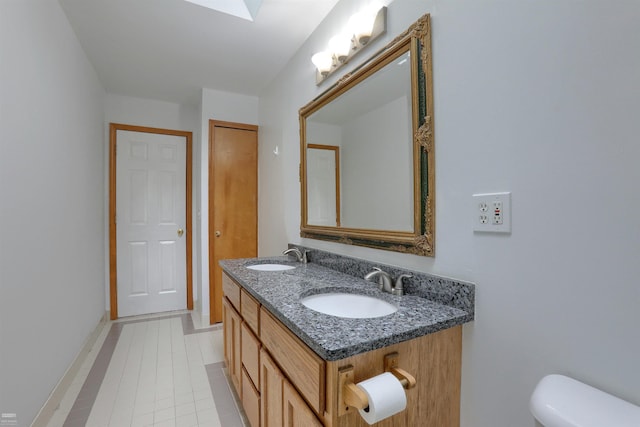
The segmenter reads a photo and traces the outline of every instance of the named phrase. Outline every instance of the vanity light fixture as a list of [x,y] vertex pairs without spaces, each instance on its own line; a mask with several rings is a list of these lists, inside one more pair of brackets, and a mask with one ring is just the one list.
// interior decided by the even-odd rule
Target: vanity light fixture
[[346,30],[330,39],[327,50],[319,52],[313,55],[311,60],[316,67],[316,83],[318,85],[336,70],[346,63],[356,54],[377,37],[386,32],[386,14],[387,8],[378,4],[372,4],[364,10],[353,15],[349,20]]

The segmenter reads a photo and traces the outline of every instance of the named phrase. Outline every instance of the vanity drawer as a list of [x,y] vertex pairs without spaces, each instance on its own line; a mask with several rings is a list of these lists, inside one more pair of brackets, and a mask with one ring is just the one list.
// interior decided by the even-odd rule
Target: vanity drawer
[[236,310],[240,311],[240,290],[241,290],[240,286],[231,279],[227,274],[223,273],[222,276],[222,286],[224,295],[228,298]]
[[241,326],[241,341],[242,349],[241,354],[242,364],[247,373],[257,388],[260,388],[259,377],[260,370],[259,365],[260,342],[258,339],[250,330],[246,322],[243,322]]
[[252,297],[249,293],[242,289],[240,298],[241,314],[245,321],[249,326],[255,334],[259,335],[259,319],[260,303]]
[[260,427],[260,395],[259,393],[248,376],[246,371],[243,368],[242,375],[242,405],[248,420],[251,427]]
[[324,360],[311,351],[307,346],[288,330],[266,310],[262,307],[260,315],[260,337],[263,344],[268,350],[275,361],[292,383],[296,385],[300,393],[314,410],[318,414],[322,414],[324,410],[325,394],[325,364]]

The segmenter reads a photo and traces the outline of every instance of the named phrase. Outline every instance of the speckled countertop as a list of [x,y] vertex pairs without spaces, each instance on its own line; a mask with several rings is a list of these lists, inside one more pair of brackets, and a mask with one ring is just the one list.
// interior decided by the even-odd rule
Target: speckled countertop
[[[407,340],[465,323],[473,319],[473,304],[466,310],[436,302],[421,296],[412,295],[396,296],[380,291],[375,283],[368,282],[361,278],[332,269],[313,262],[306,264],[295,262],[290,257],[277,257],[227,260],[219,262],[223,270],[237,282],[324,360],[333,361]],[[309,295],[336,291],[374,296],[387,301],[398,307],[398,312],[383,317],[363,319],[342,318],[319,313],[304,306],[298,301]],[[245,266],[259,263],[276,263],[296,266],[291,270],[271,272],[249,270]],[[473,284],[461,284],[471,288],[471,302],[473,303]]]

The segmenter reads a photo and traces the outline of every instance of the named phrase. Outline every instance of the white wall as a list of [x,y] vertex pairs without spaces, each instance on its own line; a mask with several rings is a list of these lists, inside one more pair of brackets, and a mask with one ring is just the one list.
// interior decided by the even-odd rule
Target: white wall
[[[356,118],[343,126],[342,168],[342,227],[410,231],[414,231],[413,204],[413,152],[411,124],[406,117],[411,117],[409,100],[404,96]],[[410,208],[399,209],[399,206]]]
[[[200,144],[200,112],[198,106],[176,104],[164,101],[138,98],[115,94],[107,94],[104,101],[105,111],[105,134],[104,139],[105,161],[105,194],[108,198],[108,165],[109,123],[115,123],[192,132],[193,156],[192,160],[193,206],[192,230],[193,236],[193,296],[197,306],[199,298],[198,286],[199,280],[198,255],[199,249],[198,243],[200,225],[198,220],[197,195],[201,191],[199,178],[200,170],[198,151]],[[106,248],[105,270],[106,280],[105,291],[107,307],[109,310],[109,298],[110,292],[109,283],[108,244],[108,217],[104,223]],[[105,197],[105,205],[108,210],[108,199]],[[104,217],[108,216],[107,209]]]
[[163,101],[139,98],[110,93],[105,96],[105,123],[117,123],[160,128],[188,131],[194,132],[194,139],[198,136],[199,114],[199,106],[185,105],[177,104]]
[[[476,320],[464,327],[461,424],[466,427],[534,426],[527,407],[530,394],[540,377],[552,372],[566,373],[640,405],[640,370],[637,362],[640,351],[640,263],[636,260],[640,247],[638,182],[640,178],[637,118],[640,114],[640,3],[629,1],[494,1],[490,0],[428,1],[394,0],[388,11],[389,24],[385,42],[393,38],[425,12],[431,13],[434,81],[436,161],[436,255],[433,259],[299,238],[298,110],[328,86],[316,88],[310,56],[320,50],[362,1],[342,0],[260,99],[262,148],[260,160],[260,254],[278,254],[288,241],[355,256],[477,282]],[[513,232],[506,237],[472,232],[471,194],[496,191],[513,191]],[[282,154],[276,158],[268,154],[278,144]]]
[[85,56],[58,2],[46,0],[5,0],[0,3],[0,111],[1,150],[0,155],[0,211],[3,230],[0,239],[0,413],[16,413],[18,425],[29,425],[104,314],[104,257],[103,102],[104,92],[92,67]]
[[[208,89],[204,88],[202,92],[201,117],[201,139],[195,155],[199,159],[201,172],[199,177],[200,183],[200,191],[196,198],[197,208],[200,216],[199,220],[201,225],[198,255],[198,266],[200,270],[199,293],[202,297],[197,308],[201,313],[204,320],[209,321],[209,272],[208,205],[209,201],[208,194],[209,125],[209,120],[222,121],[245,124],[258,125],[258,98],[256,97]],[[261,146],[261,137],[259,133],[258,145]]]

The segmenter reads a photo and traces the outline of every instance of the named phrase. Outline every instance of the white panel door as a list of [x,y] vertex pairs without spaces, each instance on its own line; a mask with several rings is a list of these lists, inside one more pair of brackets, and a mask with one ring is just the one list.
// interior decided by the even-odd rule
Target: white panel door
[[309,225],[328,226],[337,226],[338,222],[336,206],[337,199],[336,190],[337,171],[336,168],[336,152],[328,149],[307,148],[307,222]]
[[116,171],[117,304],[119,317],[176,310],[186,309],[186,239],[185,235],[186,215],[186,137],[117,130]]

